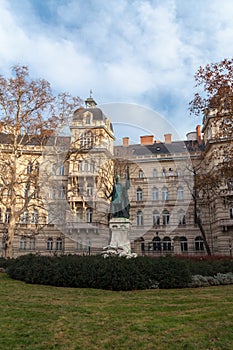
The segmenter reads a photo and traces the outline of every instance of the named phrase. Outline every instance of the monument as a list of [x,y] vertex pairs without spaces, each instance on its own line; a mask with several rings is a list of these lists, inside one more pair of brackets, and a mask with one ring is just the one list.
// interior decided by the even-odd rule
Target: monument
[[124,185],[120,180],[120,176],[118,174],[116,177],[111,194],[110,194],[109,198],[111,198],[110,211],[109,229],[110,233],[110,241],[108,246],[103,248],[102,254],[104,257],[115,256],[124,257],[129,258],[138,256],[134,253],[131,253],[131,247],[129,238],[129,234],[131,226],[129,218],[130,214],[130,205],[128,195],[128,190],[130,186],[129,167],[127,167],[126,177]]

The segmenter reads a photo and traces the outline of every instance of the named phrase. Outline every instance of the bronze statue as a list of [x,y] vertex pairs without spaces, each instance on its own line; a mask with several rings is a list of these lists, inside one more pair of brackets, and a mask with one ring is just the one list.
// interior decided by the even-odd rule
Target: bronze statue
[[129,203],[128,194],[127,192],[130,187],[129,168],[127,166],[126,179],[124,186],[120,181],[120,177],[118,174],[116,177],[115,183],[114,183],[112,192],[111,193],[109,197],[110,198],[111,196],[110,216],[114,218],[129,218],[130,205]]

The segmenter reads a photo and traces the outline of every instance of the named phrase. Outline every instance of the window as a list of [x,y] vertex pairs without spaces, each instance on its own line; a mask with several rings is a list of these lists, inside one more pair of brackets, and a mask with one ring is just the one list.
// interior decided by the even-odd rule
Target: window
[[179,219],[179,225],[186,225],[186,219],[185,212],[182,210],[181,209],[178,213]]
[[195,250],[198,251],[204,251],[204,242],[202,237],[200,236],[199,236],[195,238]]
[[47,243],[47,249],[48,251],[52,251],[53,249],[53,238],[49,237],[51,238],[48,238]]
[[161,239],[158,237],[154,237],[152,241],[153,243],[153,250],[156,251],[161,251]]
[[93,137],[92,132],[88,131],[88,132],[83,133],[80,138],[80,144],[82,148],[88,148],[93,146]]
[[137,214],[136,218],[137,222],[137,226],[142,226],[143,224],[143,215],[142,211],[138,211]]
[[83,246],[82,241],[78,241],[77,244],[77,249],[78,251],[82,251],[83,250]]
[[94,173],[95,167],[95,162],[93,161],[91,161],[90,166],[90,172],[93,173]]
[[168,225],[169,223],[170,215],[168,211],[166,210],[164,210],[162,214],[163,221],[163,225]]
[[181,248],[181,252],[187,252],[188,251],[188,247],[187,238],[185,237],[181,237],[180,240]]
[[143,171],[140,169],[138,173],[138,178],[142,179],[143,177]]
[[5,214],[5,223],[9,223],[10,219],[11,209],[9,208],[7,208]]
[[38,218],[39,214],[38,216],[38,210],[36,209],[35,208],[32,214],[31,221],[32,224],[38,224]]
[[29,249],[31,250],[35,250],[35,238],[33,237],[31,237],[29,243]]
[[173,172],[172,168],[169,168],[168,174],[169,176],[173,176],[174,175]]
[[57,165],[56,164],[52,164],[52,175],[56,175]]
[[91,196],[89,197],[93,196],[93,185],[90,183],[88,183],[87,186],[87,196]]
[[28,211],[26,211],[22,214],[21,218],[21,222],[24,224],[28,224],[29,219],[29,215]]
[[168,237],[164,237],[163,242],[163,251],[171,251],[171,239]]
[[158,190],[155,186],[152,191],[152,199],[153,201],[157,201],[158,199]]
[[59,168],[59,175],[62,176],[65,174],[65,171],[63,163]]
[[65,199],[66,198],[65,187],[63,186],[62,185],[59,189],[58,195],[59,193],[59,199]]
[[91,252],[91,242],[92,241],[88,240],[86,242],[86,250],[88,254],[89,256]]
[[157,177],[158,175],[157,170],[155,169],[153,169],[153,177]]
[[32,172],[33,168],[33,166],[31,162],[29,162],[27,166],[27,174],[30,174]]
[[23,192],[23,196],[25,199],[30,197],[30,186],[31,185],[27,184],[24,189]]
[[154,210],[153,213],[153,226],[161,225],[160,224],[160,215],[158,211],[156,210]]
[[84,162],[80,161],[78,163],[78,171],[81,172],[82,172],[82,167],[83,163]]
[[26,250],[26,237],[21,237],[20,242],[20,250]]
[[88,223],[91,223],[93,218],[93,212],[92,208],[88,208],[86,212],[86,219]]
[[162,169],[162,177],[166,177],[166,173],[165,169]]
[[184,198],[184,191],[182,187],[179,187],[177,191],[177,199],[179,200],[183,200]]
[[0,222],[2,222],[2,209],[0,207]]
[[140,188],[138,188],[136,192],[136,200],[138,201],[142,201],[142,189]]
[[56,243],[56,249],[57,251],[61,251],[62,249],[63,241],[62,243],[62,238],[58,237],[60,238],[57,238]]
[[88,172],[88,161],[84,161],[84,172]]
[[230,209],[230,218],[233,219],[233,207],[231,208]]
[[90,115],[87,115],[86,118],[86,124],[90,124],[91,123],[91,119]]
[[167,201],[168,199],[168,190],[165,186],[162,190],[162,201]]

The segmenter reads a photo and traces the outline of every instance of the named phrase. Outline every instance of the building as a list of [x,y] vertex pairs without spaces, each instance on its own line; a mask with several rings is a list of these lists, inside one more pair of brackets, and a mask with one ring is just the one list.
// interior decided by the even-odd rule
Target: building
[[[154,139],[153,135],[141,135],[139,145],[131,144],[128,137],[123,138],[121,146],[114,146],[114,131],[110,120],[97,105],[93,98],[89,97],[85,100],[86,108],[78,108],[74,113],[69,136],[49,137],[47,144],[40,145],[34,138],[22,146],[21,159],[16,172],[22,181],[18,189],[18,216],[13,244],[13,256],[27,253],[50,254],[97,254],[108,244],[109,236],[108,224],[111,188],[114,180],[114,171],[123,174],[126,164],[130,167],[131,186],[129,191],[131,228],[130,234],[132,250],[139,254],[157,255],[164,254],[207,254],[202,229],[206,234],[206,239],[212,253],[222,255],[231,255],[233,235],[233,192],[231,171],[219,192],[212,192],[208,202],[194,196],[196,170],[209,173],[221,164],[227,149],[232,143],[232,138],[228,134],[219,136],[220,126],[216,125],[214,110],[210,110],[204,119],[202,131],[200,126],[193,132],[187,134],[187,141],[172,141],[172,134],[166,134],[163,142]],[[1,256],[5,255],[5,243],[11,212],[9,205],[7,188],[2,184],[1,199],[0,231],[2,242]],[[6,129],[1,131],[0,138],[2,165],[12,151],[10,137]],[[204,156],[206,168],[197,167]],[[198,225],[197,214],[201,217],[202,226]]]

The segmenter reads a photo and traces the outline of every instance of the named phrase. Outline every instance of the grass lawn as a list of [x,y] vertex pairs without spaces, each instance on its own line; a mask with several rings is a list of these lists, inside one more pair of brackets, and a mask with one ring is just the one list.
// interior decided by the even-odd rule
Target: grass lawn
[[0,273],[0,350],[35,349],[58,349],[63,350],[94,349],[98,350],[107,349],[149,349],[153,350],[166,349],[187,349],[200,350],[233,349],[233,285],[199,289],[153,290],[126,292],[117,292],[89,289],[60,288],[40,285],[31,285],[9,279],[6,274]]

